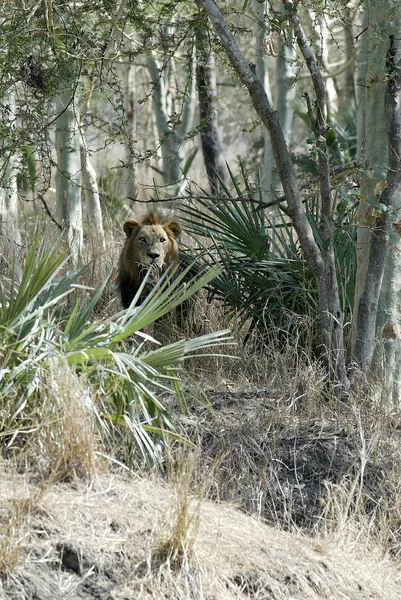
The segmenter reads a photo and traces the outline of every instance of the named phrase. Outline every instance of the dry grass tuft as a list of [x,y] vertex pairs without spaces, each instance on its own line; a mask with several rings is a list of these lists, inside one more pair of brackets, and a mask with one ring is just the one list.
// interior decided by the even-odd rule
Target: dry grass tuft
[[158,563],[167,563],[175,570],[189,564],[193,555],[193,549],[199,527],[201,501],[204,496],[203,486],[198,486],[194,493],[194,479],[197,473],[198,452],[189,453],[181,449],[171,454],[168,459],[168,480],[173,493],[173,501],[160,526],[162,531],[159,535],[161,539],[156,545],[154,557]]
[[85,389],[85,382],[63,362],[56,360],[50,367],[49,372],[44,374],[41,389],[41,397],[42,404],[36,415],[38,423],[37,432],[32,437],[27,449],[27,457],[33,468],[38,470],[43,479],[49,482],[54,483],[61,481],[68,481],[76,477],[85,478],[92,476],[100,466],[97,454],[97,446],[98,442],[95,430],[93,409],[91,405],[92,399],[89,395],[89,387]]
[[30,513],[31,503],[29,499],[13,499],[6,502],[0,501],[0,575],[14,570],[22,560],[22,556],[23,542],[25,534],[25,525]]
[[43,486],[30,486],[24,478],[15,477],[14,473],[15,465],[0,463],[1,482],[0,487],[0,575],[11,573],[26,560],[28,551],[31,526],[30,522],[36,511],[45,491]]

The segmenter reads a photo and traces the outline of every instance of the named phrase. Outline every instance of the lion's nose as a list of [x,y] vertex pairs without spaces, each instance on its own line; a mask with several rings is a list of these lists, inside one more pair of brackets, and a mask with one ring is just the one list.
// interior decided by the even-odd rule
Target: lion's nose
[[154,252],[150,252],[149,251],[148,256],[152,261],[153,263],[160,255],[161,254]]

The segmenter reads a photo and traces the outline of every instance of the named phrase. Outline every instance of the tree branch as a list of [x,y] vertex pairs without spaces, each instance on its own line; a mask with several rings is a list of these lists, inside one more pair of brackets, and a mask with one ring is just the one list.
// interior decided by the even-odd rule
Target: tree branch
[[377,186],[377,199],[384,208],[377,218],[372,231],[366,283],[360,300],[356,330],[355,360],[365,373],[369,370],[373,355],[377,312],[379,300],[388,253],[388,246],[392,222],[392,211],[401,182],[401,69],[394,59],[396,54],[393,36],[389,36],[389,49],[387,53],[386,68],[388,79],[385,98],[388,148],[388,167],[386,179]]
[[311,103],[308,95],[305,94],[306,99],[316,142],[319,166],[319,174],[322,208],[320,225],[322,238],[325,240],[330,240],[333,231],[331,214],[332,210],[332,202],[330,180],[330,172],[329,159],[326,141],[326,131],[327,127],[326,118],[326,89],[324,79],[319,64],[318,60],[313,50],[309,45],[297,14],[295,13],[291,18],[294,28],[294,32],[298,45],[305,60],[310,73],[316,97],[315,104],[315,120],[313,117]]

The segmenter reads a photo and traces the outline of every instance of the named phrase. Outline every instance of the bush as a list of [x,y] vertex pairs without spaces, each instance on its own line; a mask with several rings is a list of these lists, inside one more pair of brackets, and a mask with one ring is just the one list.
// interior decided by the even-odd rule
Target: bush
[[94,294],[88,287],[83,295],[79,280],[86,267],[72,272],[65,272],[69,258],[55,246],[49,247],[43,237],[37,235],[27,253],[23,268],[15,256],[9,256],[10,269],[6,269],[0,285],[0,439],[9,451],[23,447],[28,439],[42,435],[48,418],[57,419],[58,412],[48,407],[58,390],[48,393],[51,373],[70,369],[74,376],[65,375],[65,381],[73,381],[78,377],[73,405],[77,405],[76,395],[81,384],[81,402],[98,426],[99,435],[111,445],[117,438],[120,459],[131,464],[141,456],[144,461],[158,462],[160,458],[160,442],[166,433],[173,435],[169,414],[158,398],[161,393],[167,391],[176,396],[180,394],[180,380],[174,368],[185,358],[200,350],[213,347],[227,341],[227,332],[219,332],[189,340],[182,340],[162,347],[142,330],[173,309],[219,273],[218,267],[197,277],[186,286],[182,285],[185,271],[168,284],[167,277],[156,286],[143,303],[103,318],[94,317],[94,310],[108,283],[108,278]]
[[[205,195],[180,208],[187,232],[194,238],[198,266],[219,265],[223,270],[209,285],[210,298],[221,302],[227,317],[234,317],[238,328],[248,327],[245,340],[253,337],[254,331],[260,341],[275,340],[281,344],[295,341],[308,352],[315,350],[319,343],[318,303],[315,278],[302,254],[296,235],[283,206],[278,205],[274,213],[269,214],[257,205],[262,202],[260,182],[254,187],[242,167],[242,184],[230,173],[234,191],[225,187],[222,195],[216,199]],[[336,258],[339,269],[339,281],[344,310],[348,310],[353,301],[355,274],[355,230],[353,223],[355,200],[345,192],[338,196],[337,211],[334,216]],[[307,211],[316,239],[319,237],[319,203],[316,194],[307,198]],[[187,250],[183,255],[184,263],[190,264],[192,260],[192,251]]]

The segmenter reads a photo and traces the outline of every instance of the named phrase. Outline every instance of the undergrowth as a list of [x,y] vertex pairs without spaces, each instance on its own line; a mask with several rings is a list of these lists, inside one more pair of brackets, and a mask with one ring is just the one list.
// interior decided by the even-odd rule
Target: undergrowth
[[[127,314],[117,311],[110,273],[93,270],[70,271],[67,261],[36,240],[25,264],[21,261],[4,270],[1,315],[2,342],[0,435],[5,459],[36,477],[43,487],[79,478],[89,480],[108,468],[145,473],[157,463],[159,476],[164,477],[174,492],[174,500],[157,526],[151,550],[151,569],[189,572],[196,559],[195,549],[202,501],[230,502],[257,518],[298,535],[312,535],[319,539],[334,539],[347,546],[381,547],[383,553],[399,557],[401,512],[399,475],[401,464],[397,410],[390,410],[374,389],[361,391],[346,407],[338,402],[319,362],[307,354],[301,329],[309,327],[306,315],[295,321],[290,343],[274,344],[274,329],[261,340],[254,329],[244,344],[246,328],[231,327],[238,315],[227,313],[203,291],[197,293],[194,310],[197,341],[171,341],[159,347],[147,333],[161,313],[179,300],[161,288],[144,306]],[[24,557],[22,540],[35,503],[17,499],[0,507],[1,520],[8,524],[0,538],[0,572],[11,572]],[[226,349],[227,334],[215,335],[216,330],[234,328],[236,345]]]

